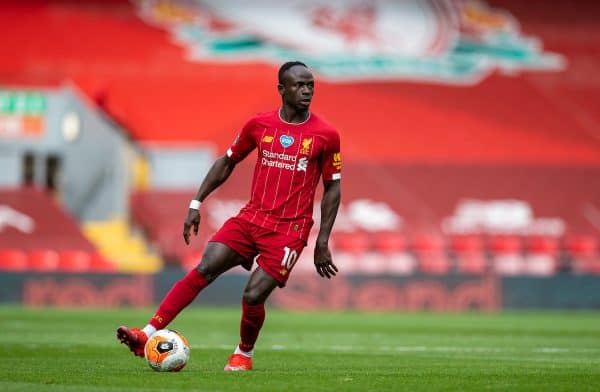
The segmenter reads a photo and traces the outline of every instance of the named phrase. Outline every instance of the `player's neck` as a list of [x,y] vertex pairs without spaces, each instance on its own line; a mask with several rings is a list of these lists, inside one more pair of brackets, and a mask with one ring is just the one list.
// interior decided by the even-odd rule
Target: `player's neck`
[[289,124],[298,125],[303,124],[309,120],[310,116],[310,110],[296,110],[292,108],[286,106],[282,106],[278,111],[280,120],[284,122]]

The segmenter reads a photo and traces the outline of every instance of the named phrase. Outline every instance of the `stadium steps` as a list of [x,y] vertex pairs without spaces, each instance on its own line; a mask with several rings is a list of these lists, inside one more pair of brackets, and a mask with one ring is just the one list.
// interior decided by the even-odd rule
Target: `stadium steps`
[[94,243],[103,256],[115,263],[119,272],[128,273],[155,273],[162,269],[163,265],[162,259],[154,252],[150,249],[141,235],[134,233],[126,221],[122,219],[112,219],[105,221],[94,221],[85,223],[83,229],[84,233],[90,241]]

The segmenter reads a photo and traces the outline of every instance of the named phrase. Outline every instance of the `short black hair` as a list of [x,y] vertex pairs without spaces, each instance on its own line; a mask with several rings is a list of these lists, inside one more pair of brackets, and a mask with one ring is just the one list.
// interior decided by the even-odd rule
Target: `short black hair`
[[300,61],[290,61],[285,63],[279,68],[278,75],[278,81],[280,84],[283,83],[283,76],[286,71],[292,67],[298,65],[308,68],[306,64]]

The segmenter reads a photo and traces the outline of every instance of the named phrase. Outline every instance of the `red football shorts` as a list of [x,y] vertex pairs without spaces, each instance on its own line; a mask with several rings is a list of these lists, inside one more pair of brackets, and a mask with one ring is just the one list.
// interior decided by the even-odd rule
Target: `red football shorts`
[[247,261],[242,265],[245,269],[250,270],[255,260],[262,269],[279,282],[280,287],[285,286],[290,273],[306,244],[302,239],[289,236],[263,228],[240,218],[234,217],[226,221],[217,233],[209,241],[222,243],[240,254]]

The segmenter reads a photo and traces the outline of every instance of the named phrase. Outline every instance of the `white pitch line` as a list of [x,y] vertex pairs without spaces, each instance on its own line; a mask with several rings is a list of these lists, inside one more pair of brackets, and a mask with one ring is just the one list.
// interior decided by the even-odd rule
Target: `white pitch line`
[[[523,350],[525,349],[514,347],[475,347],[453,346],[364,346],[342,345],[333,345],[331,346],[321,346],[315,347],[315,349],[329,351],[353,351],[412,352],[465,352],[470,353],[487,352],[494,353],[529,352],[543,354],[570,353],[593,353],[600,352],[600,348],[570,348],[548,347],[537,347]],[[261,346],[260,349],[277,351],[286,350],[296,351],[297,350],[306,351],[307,347],[303,345],[273,345],[269,346]],[[232,345],[220,344],[216,345],[192,344],[192,348],[197,349],[230,349]]]

